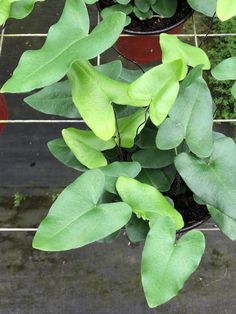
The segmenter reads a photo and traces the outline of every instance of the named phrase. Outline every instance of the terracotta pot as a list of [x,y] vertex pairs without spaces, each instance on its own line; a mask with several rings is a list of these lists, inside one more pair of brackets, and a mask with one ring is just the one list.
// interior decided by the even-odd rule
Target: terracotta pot
[[[6,103],[4,96],[0,94],[0,120],[7,120],[8,118],[8,113]],[[0,133],[2,132],[5,126],[5,124],[1,123],[0,124]]]
[[138,63],[143,65],[148,64],[154,62],[160,62],[162,59],[162,54],[160,46],[159,37],[158,35],[161,33],[175,34],[179,34],[182,30],[183,26],[186,21],[193,13],[191,10],[182,20],[170,27],[165,29],[152,32],[135,32],[128,29],[125,29],[122,35],[118,40],[115,45],[118,51],[125,57]]

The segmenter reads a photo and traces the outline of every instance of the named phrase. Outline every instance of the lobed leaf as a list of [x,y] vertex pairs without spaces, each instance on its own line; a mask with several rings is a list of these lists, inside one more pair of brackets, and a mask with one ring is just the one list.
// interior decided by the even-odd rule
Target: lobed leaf
[[149,307],[153,308],[166,302],[178,294],[179,290],[182,289],[185,282],[189,277],[197,268],[200,262],[205,249],[205,241],[204,236],[200,231],[194,230],[187,233],[180,238],[180,240],[176,241],[176,232],[174,222],[168,217],[164,216],[159,218],[151,227],[146,239],[142,256],[141,271],[144,291]]
[[142,218],[145,220],[149,220],[152,222],[158,219],[162,216],[167,216],[171,217],[174,221],[177,229],[181,229],[184,225],[184,223],[181,214],[177,211],[175,209],[159,191],[153,187],[149,185],[141,183],[135,179],[124,177],[119,177],[116,184],[116,188],[122,200],[130,206],[138,218]]
[[[212,125],[213,127],[212,106],[213,102],[207,85],[201,75],[192,79],[190,84],[185,84],[181,87],[180,92],[174,105],[169,114],[169,118],[159,128],[156,139],[156,144],[159,149],[171,149],[179,146],[184,139],[185,139],[190,150],[199,157],[207,157],[211,154],[213,146]],[[189,83],[189,79],[187,76],[186,79]]]
[[107,165],[107,161],[102,152],[104,150],[113,148],[115,146],[115,142],[112,140],[108,141],[104,141],[95,136],[93,132],[89,131],[81,130],[73,128],[69,128],[67,129],[63,129],[62,132],[63,138],[65,142],[79,162],[85,166],[90,169],[105,166]]
[[195,67],[202,64],[204,70],[208,70],[211,67],[209,59],[205,52],[200,48],[187,44],[178,39],[177,36],[164,33],[163,32],[160,36],[160,44],[162,52],[162,59],[163,63],[167,63],[172,62],[179,59],[183,60],[186,64],[192,67]]
[[226,215],[235,220],[236,218],[236,146],[233,140],[229,138],[223,137],[215,140],[212,154],[208,160],[199,159],[191,154],[182,153],[177,156],[175,160],[175,165],[177,170],[185,182],[192,191],[206,203],[214,207]]
[[84,171],[88,169],[78,161],[70,149],[62,138],[59,138],[48,142],[48,148],[52,155],[59,161],[68,167],[72,168],[79,171]]
[[117,231],[129,221],[132,213],[131,208],[126,204],[121,202],[108,204],[98,204],[103,191],[105,183],[105,178],[103,174],[100,170],[92,170],[83,174],[63,191],[52,206],[47,217],[42,221],[34,238],[33,243],[34,248],[45,251],[61,251],[79,248],[95,241],[101,240]]
[[6,82],[2,88],[2,92],[9,92],[13,93],[20,92],[26,92],[49,85],[58,81],[67,73],[71,66],[76,60],[81,59],[88,60],[96,56],[112,46],[119,36],[124,26],[126,16],[120,12],[115,13],[105,19],[99,24],[95,28],[88,36],[89,23],[88,13],[85,4],[82,0],[67,0],[61,17],[57,24],[53,25],[50,29],[45,44],[41,49],[34,51],[28,51],[23,54],[18,65],[11,78]]

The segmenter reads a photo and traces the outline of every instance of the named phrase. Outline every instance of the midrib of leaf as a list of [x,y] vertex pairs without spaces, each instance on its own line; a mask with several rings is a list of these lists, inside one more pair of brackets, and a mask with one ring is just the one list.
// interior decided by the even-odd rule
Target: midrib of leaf
[[200,90],[200,83],[199,85],[196,92],[192,107],[190,111],[189,118],[188,116],[187,124],[185,128],[185,139],[187,136],[188,130],[190,121],[195,107],[197,102],[198,96],[199,98]]
[[[25,77],[25,79],[28,79],[36,74],[46,67],[52,62],[53,62],[62,55],[65,51],[70,49],[73,46],[79,42],[80,40],[85,38],[86,37],[88,37],[88,34],[87,36],[85,35],[87,34],[81,33],[86,36],[83,37],[78,38],[71,43],[67,46],[65,48],[52,58],[47,61],[46,63],[41,66],[36,70]],[[73,61],[70,62],[73,63]],[[42,49],[44,48],[43,46]],[[69,69],[69,66],[68,67]]]
[[95,205],[92,201],[91,204],[92,208],[91,208],[88,210],[84,212],[77,216],[76,217],[76,218],[71,221],[66,225],[55,233],[49,237],[46,238],[51,239],[58,235],[58,234],[63,232],[65,230],[75,222],[79,219],[86,215],[87,214],[91,211],[97,209],[99,209],[99,206],[98,208],[96,203]]

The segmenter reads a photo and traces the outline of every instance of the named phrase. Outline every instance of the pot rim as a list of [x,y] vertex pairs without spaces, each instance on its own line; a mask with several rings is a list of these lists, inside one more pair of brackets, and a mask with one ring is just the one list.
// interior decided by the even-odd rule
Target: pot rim
[[[190,10],[188,14],[179,21],[174,24],[170,26],[159,30],[153,31],[141,32],[129,30],[128,28],[124,28],[122,33],[126,33],[132,35],[139,35],[143,36],[150,35],[159,35],[159,34],[168,32],[181,25],[182,24],[193,15],[194,11],[194,10],[190,8]],[[96,4],[99,12],[101,13],[101,9],[99,1]]]
[[204,223],[208,221],[211,217],[212,216],[208,213],[206,216],[199,221],[193,223],[187,226],[182,228],[183,229],[177,230],[177,232],[175,233],[179,234],[195,229]]

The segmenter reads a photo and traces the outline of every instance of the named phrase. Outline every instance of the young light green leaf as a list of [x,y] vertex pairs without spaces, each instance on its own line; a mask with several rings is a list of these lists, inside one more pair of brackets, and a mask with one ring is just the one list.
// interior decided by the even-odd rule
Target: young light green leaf
[[216,11],[217,15],[221,21],[225,21],[235,16],[236,14],[236,0],[217,0],[217,4]]
[[24,100],[28,105],[35,109],[39,111],[47,114],[56,115],[68,118],[80,118],[80,115],[72,100],[71,89],[69,81],[62,81],[64,82],[59,82],[51,85],[30,96],[26,97]]
[[132,212],[131,208],[126,204],[121,202],[108,204],[99,204],[99,200],[103,191],[105,183],[105,178],[103,174],[100,170],[93,170],[87,172],[82,175],[64,190],[59,196],[51,208],[47,217],[41,223],[33,241],[33,247],[45,251],[61,251],[78,248],[88,244],[102,239],[115,232],[125,225],[130,219]]
[[199,157],[207,157],[211,154],[213,146],[212,125],[213,127],[212,106],[213,102],[207,85],[203,78],[200,76],[195,78],[190,85],[186,85],[182,87],[175,103],[169,115],[170,119],[167,119],[160,127],[157,135],[156,142],[157,147],[161,149],[171,149],[176,147],[185,139],[190,150]]
[[177,211],[172,206],[166,199],[158,190],[151,186],[146,184],[141,183],[134,179],[126,177],[119,177],[116,184],[116,188],[122,200],[130,206],[137,217],[142,218],[145,220],[149,220],[154,221],[162,216],[167,216],[171,217],[174,221],[177,229],[181,229],[184,225],[184,223],[181,214]]
[[[32,95],[25,98],[24,101],[33,108],[41,112],[48,114],[57,115],[69,118],[80,118],[80,115],[78,111],[73,102],[72,97],[71,87],[69,82],[70,81],[66,80],[62,82],[55,83],[37,92]],[[99,71],[111,78],[116,79],[120,76],[122,69],[122,64],[120,60],[116,60],[111,62],[94,67]]]
[[99,168],[103,173],[105,176],[106,181],[105,183],[105,187],[106,191],[111,192],[109,193],[117,194],[116,189],[116,182],[118,178],[118,177],[123,176],[134,178],[139,174],[141,170],[141,165],[137,162],[114,162],[104,167]]
[[230,239],[235,242],[236,238],[236,220],[225,214],[221,211],[217,209],[212,206],[208,205],[208,210],[210,213],[214,221],[225,235]]
[[207,0],[209,1],[201,0],[187,0],[187,1],[192,8],[197,11],[202,13],[207,16],[212,17],[216,10],[216,6],[217,0]]
[[[127,148],[131,148],[134,144],[135,137],[139,134],[144,127],[145,125],[145,121],[146,109],[143,108],[138,110],[133,114],[129,115],[129,116],[118,119],[118,124],[119,134],[116,134],[116,138],[115,139],[117,143],[118,144],[122,147]],[[120,138],[120,144],[119,141],[119,136]]]
[[181,60],[174,60],[176,61],[167,64],[163,64],[155,67],[144,74],[130,85],[128,92],[131,96],[136,97],[147,101],[150,105],[150,117],[153,123],[157,126],[161,124],[164,120],[168,114],[172,107],[176,99],[179,89],[179,85],[178,81],[182,79],[186,74],[186,68]]
[[129,104],[133,106],[143,106],[145,102],[141,101],[135,101],[135,96],[132,100],[127,93],[129,84],[113,80],[110,78],[95,70],[93,66],[89,62],[79,61],[72,66],[72,68],[68,74],[69,79],[71,83],[73,100],[86,124],[90,127],[97,136],[104,140],[108,140],[115,134],[116,127],[114,111],[112,105],[113,102],[117,104],[125,105]]
[[74,155],[78,160],[80,162],[88,168],[91,169],[99,167],[106,166],[108,162],[101,151],[115,147],[115,142],[112,140],[108,141],[104,141],[95,136],[93,132],[89,131],[81,130],[73,128],[69,128],[62,130],[63,139]]
[[176,36],[163,33],[163,34],[160,35],[160,42],[162,53],[162,59],[163,63],[168,63],[178,59],[182,59],[186,64],[192,67],[199,66],[197,65],[204,64],[203,69],[207,70],[211,67],[209,59],[205,52],[200,48],[187,44],[178,39]]
[[152,168],[154,169],[166,167],[174,162],[175,153],[174,150],[166,151],[160,150],[156,148],[149,148],[147,149],[139,150],[132,155],[132,160],[135,161],[139,162],[142,168]]
[[67,73],[71,66],[76,60],[81,59],[88,60],[96,56],[112,46],[119,36],[124,26],[126,16],[120,12],[115,13],[107,18],[97,25],[90,35],[88,35],[89,25],[88,13],[85,5],[82,0],[67,0],[63,13],[58,23],[50,28],[47,39],[44,45],[41,49],[34,51],[27,51],[22,56],[18,66],[14,72],[12,77],[6,82],[2,88],[2,92],[26,92],[31,90],[49,85],[58,81]]
[[206,203],[216,208],[233,219],[236,219],[236,146],[233,140],[225,137],[226,138],[221,138],[215,141],[212,155],[210,157],[209,161],[199,159],[193,156],[192,154],[182,153],[177,156],[175,160],[175,165],[177,170],[185,182],[192,191]]
[[151,227],[146,239],[142,256],[141,271],[144,291],[149,307],[153,308],[166,302],[175,296],[182,289],[185,282],[197,268],[200,262],[205,249],[205,241],[204,236],[200,231],[194,230],[189,232],[184,235],[176,242],[176,231],[174,222],[168,217],[160,217]]
[[88,169],[80,163],[73,154],[69,147],[67,146],[65,142],[62,138],[59,138],[48,142],[48,148],[52,155],[62,163],[68,167],[72,168],[79,171],[84,171]]
[[6,21],[8,18],[10,14],[11,8],[12,3],[20,0],[0,0],[0,25],[3,25]]

